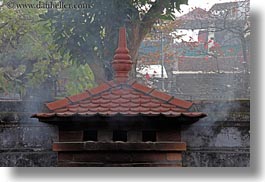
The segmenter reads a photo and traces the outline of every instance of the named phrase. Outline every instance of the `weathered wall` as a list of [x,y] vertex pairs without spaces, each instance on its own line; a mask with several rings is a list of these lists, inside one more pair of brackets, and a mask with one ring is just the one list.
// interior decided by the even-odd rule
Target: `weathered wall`
[[[202,111],[207,113],[208,117],[190,126],[182,126],[181,140],[187,142],[187,150],[183,155],[183,165],[188,167],[211,166],[249,166],[250,160],[250,129],[249,100],[242,101],[197,101],[195,107],[196,110]],[[41,123],[34,119],[29,118],[31,114],[41,110],[41,104],[30,102],[2,102],[0,104],[0,166],[56,166],[57,160],[57,154],[51,150],[53,141],[58,141],[57,134],[57,128],[46,124]]]
[[[169,79],[165,79],[165,87],[168,92],[173,95],[183,99],[190,100],[211,100],[215,99],[222,100],[232,100],[238,98],[250,98],[250,75],[241,73],[234,74],[230,73],[231,74],[219,73],[209,73],[205,74],[200,73],[196,74],[179,74],[169,75]],[[161,83],[157,83],[158,86],[161,87]]]
[[0,101],[0,166],[20,166],[18,167],[27,166],[33,167],[38,166],[56,166],[57,158],[57,154],[51,150],[52,145],[53,141],[57,141],[57,129],[50,125],[44,124],[39,122],[35,119],[30,119],[31,114],[41,110],[42,108],[42,104],[33,102],[5,101]]
[[183,166],[199,167],[246,167],[250,165],[250,116],[249,112],[250,104],[248,100],[243,100],[239,101],[200,101],[196,106],[198,110],[206,112],[209,116],[190,126],[183,126],[181,136],[183,141],[187,141],[187,150],[183,156]]

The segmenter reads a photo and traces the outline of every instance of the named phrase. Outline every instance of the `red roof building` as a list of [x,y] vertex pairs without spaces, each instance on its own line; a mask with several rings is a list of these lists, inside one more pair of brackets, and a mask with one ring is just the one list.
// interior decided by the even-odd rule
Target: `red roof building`
[[182,157],[181,152],[186,150],[186,143],[181,141],[180,133],[182,124],[189,124],[197,121],[207,115],[200,112],[194,112],[192,107],[193,103],[188,101],[182,100],[129,79],[129,72],[132,68],[132,61],[127,48],[125,28],[121,28],[119,35],[119,43],[118,48],[115,52],[114,60],[112,64],[115,74],[114,80],[102,84],[97,87],[69,97],[46,104],[47,108],[49,112],[33,114],[33,117],[37,118],[42,122],[58,125],[59,129],[59,141],[53,144],[53,150],[58,152],[58,166],[181,166]]
[[182,15],[181,18],[181,19],[186,20],[203,20],[207,18],[209,18],[209,14],[208,11],[205,10],[201,8],[196,8],[186,14]]

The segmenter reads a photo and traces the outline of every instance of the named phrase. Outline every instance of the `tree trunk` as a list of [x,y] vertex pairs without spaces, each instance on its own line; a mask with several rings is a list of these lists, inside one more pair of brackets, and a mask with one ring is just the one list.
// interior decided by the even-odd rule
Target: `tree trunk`
[[150,9],[144,16],[142,19],[130,24],[129,26],[131,31],[129,34],[129,38],[128,45],[132,59],[133,63],[133,69],[131,72],[131,76],[135,78],[136,76],[136,71],[138,52],[141,44],[147,34],[150,33],[153,26],[157,21],[159,19],[158,14],[162,14],[167,4],[169,4],[169,0],[165,0],[161,1],[156,1],[155,3]]
[[130,55],[132,59],[133,63],[133,68],[131,72],[131,77],[135,78],[136,76],[136,68],[137,64],[138,52],[142,42],[147,34],[151,32],[151,29],[153,25],[155,22],[150,22],[143,25],[138,23],[132,24],[130,28],[131,32],[130,31],[128,45],[130,51]]
[[133,67],[131,72],[130,73],[132,78],[136,78],[136,71],[137,61],[138,53],[142,40],[140,38],[140,26],[139,24],[135,24],[131,26],[130,31],[131,31],[129,35],[128,47],[130,52],[130,55],[132,59],[133,63]]
[[98,61],[96,62],[90,63],[89,65],[91,69],[93,72],[95,80],[95,83],[100,84],[104,82],[105,81],[107,81],[105,74],[105,72],[104,65],[102,61]]

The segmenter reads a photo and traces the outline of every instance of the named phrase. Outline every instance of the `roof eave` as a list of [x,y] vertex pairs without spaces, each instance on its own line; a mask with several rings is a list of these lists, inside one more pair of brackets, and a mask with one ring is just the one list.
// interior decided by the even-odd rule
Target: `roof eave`
[[98,114],[90,116],[82,116],[77,114],[75,115],[65,117],[61,116],[61,117],[57,116],[45,117],[38,117],[34,115],[31,117],[36,118],[41,122],[47,123],[55,125],[70,124],[86,123],[105,122],[120,122],[124,123],[137,122],[150,122],[154,123],[156,122],[163,123],[167,124],[165,123],[186,124],[190,124],[194,123],[207,116],[205,113],[198,113],[195,115],[187,113],[181,113],[177,116],[178,115],[166,115],[162,114],[146,115],[142,114],[134,115],[126,115],[118,114],[111,116],[109,116]]

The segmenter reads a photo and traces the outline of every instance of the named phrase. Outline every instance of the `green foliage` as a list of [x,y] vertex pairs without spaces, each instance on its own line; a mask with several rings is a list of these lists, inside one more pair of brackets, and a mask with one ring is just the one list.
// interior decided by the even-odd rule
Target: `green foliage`
[[[18,45],[22,37],[33,30],[35,23],[39,18],[38,19],[39,14],[43,13],[44,11],[43,10],[33,9],[10,9],[5,6],[1,6],[3,7],[0,7],[0,20],[1,18],[0,27],[0,47],[1,52],[3,52],[11,49],[15,49],[16,45]],[[23,2],[27,3],[34,2],[33,0],[24,0]],[[2,2],[5,4],[7,1]]]
[[[0,84],[1,92],[8,93],[21,93],[25,92],[25,86],[23,83],[23,78],[27,71],[27,64],[24,60],[32,59],[35,57],[42,57],[38,53],[42,52],[38,49],[32,50],[32,48],[37,48],[36,44],[33,45],[33,41],[30,41],[29,35],[33,35],[35,32],[34,30],[36,25],[35,23],[38,19],[38,15],[43,12],[32,9],[9,9],[5,6],[0,6],[0,20],[1,18],[0,27],[0,76]],[[24,2],[30,2],[29,0]]]
[[[91,8],[85,9],[73,9],[57,10],[53,9],[48,11],[46,14],[41,16],[42,19],[46,21],[50,21],[52,26],[54,30],[54,37],[55,41],[58,46],[59,50],[62,54],[69,52],[72,58],[83,64],[96,59],[94,58],[99,58],[103,57],[105,48],[109,41],[113,41],[112,43],[116,42],[116,38],[112,38],[113,33],[108,35],[108,39],[106,42],[106,33],[109,33],[108,29],[111,28],[111,32],[114,26],[116,30],[123,25],[122,17],[122,13],[117,6],[120,6],[112,3],[115,1],[107,0],[95,1],[91,1],[86,1],[87,4],[91,5]],[[84,2],[81,0],[73,1],[71,3],[80,4]],[[111,48],[108,46],[108,50],[112,52],[115,47]],[[113,16],[120,14],[114,21]],[[115,8],[115,11],[110,10]]]
[[[51,22],[49,21],[41,21],[40,16],[47,10],[29,9],[8,9],[5,5],[0,8],[0,20],[1,18],[0,27],[0,93],[10,94],[11,93],[18,93],[27,94],[27,90],[37,89],[42,87],[43,84],[48,81],[56,81],[62,72],[73,65],[67,52],[63,53],[58,52],[52,35]],[[36,3],[36,1],[25,0],[20,3]],[[72,89],[70,85],[66,88]],[[69,79],[73,80],[70,74]],[[87,85],[82,82],[83,86]],[[48,88],[47,89],[52,90],[52,88]]]
[[65,87],[67,91],[67,95],[71,95],[79,93],[85,90],[86,89],[94,87],[94,77],[93,73],[88,64],[82,65],[78,65],[74,64],[66,70],[67,74],[68,80],[65,86]]
[[10,67],[6,67],[5,69],[1,67],[0,68],[0,92],[4,92],[2,93],[7,94],[11,92],[15,89],[16,90],[18,86],[21,82],[18,78],[19,75],[24,71],[24,67],[22,66],[21,66],[14,70]]
[[[69,0],[65,1],[77,4],[85,3],[90,5],[90,8],[76,9],[66,9],[58,10],[52,9],[40,17],[46,21],[50,21],[53,29],[55,41],[61,53],[69,52],[71,58],[76,60],[80,64],[96,62],[100,61],[106,67],[110,66],[110,60],[112,58],[114,51],[117,46],[118,28],[126,25],[128,34],[131,34],[127,37],[134,39],[138,36],[142,36],[138,34],[144,34],[150,29],[144,25],[154,24],[156,20],[161,19],[173,20],[175,11],[180,9],[180,4],[187,4],[187,0],[156,0],[152,1],[148,0],[99,0],[101,1],[93,0],[88,0],[84,2],[83,0],[78,0],[72,1]],[[145,31],[139,31],[137,36],[132,29],[136,27],[139,26]],[[139,44],[133,49],[139,49]]]

